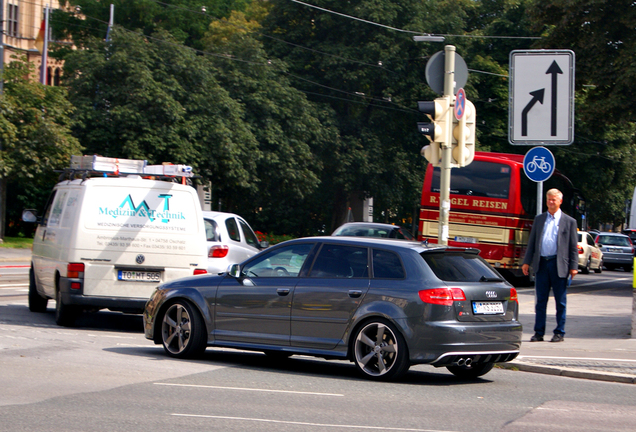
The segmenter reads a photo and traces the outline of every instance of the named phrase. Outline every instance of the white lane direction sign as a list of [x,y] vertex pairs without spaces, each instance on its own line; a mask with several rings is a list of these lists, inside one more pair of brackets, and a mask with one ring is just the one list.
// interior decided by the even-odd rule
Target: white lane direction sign
[[574,140],[574,97],[575,53],[570,50],[526,50],[510,52],[509,89],[509,142],[514,145],[570,145]]

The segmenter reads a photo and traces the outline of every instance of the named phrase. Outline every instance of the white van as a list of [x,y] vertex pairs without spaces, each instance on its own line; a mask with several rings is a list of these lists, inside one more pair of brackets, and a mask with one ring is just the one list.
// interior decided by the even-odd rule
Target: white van
[[206,272],[207,264],[206,236],[199,198],[193,187],[168,181],[151,180],[138,175],[119,175],[119,177],[88,177],[61,181],[54,188],[41,218],[36,217],[34,210],[25,210],[23,220],[38,223],[33,245],[29,292],[29,309],[35,312],[45,312],[48,299],[56,299],[56,322],[60,325],[73,325],[81,310],[98,310],[103,308],[130,313],[141,313],[147,300],[158,284],[165,281]]

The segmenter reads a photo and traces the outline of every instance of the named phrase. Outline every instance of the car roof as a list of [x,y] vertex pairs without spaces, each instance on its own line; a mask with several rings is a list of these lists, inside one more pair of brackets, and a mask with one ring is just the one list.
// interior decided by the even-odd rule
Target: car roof
[[367,247],[374,246],[395,249],[410,249],[416,251],[417,253],[426,252],[455,251],[460,252],[479,253],[478,249],[470,248],[454,247],[436,244],[429,244],[426,242],[395,239],[368,237],[321,236],[315,237],[304,237],[284,242],[285,244],[298,243],[305,241],[332,243],[343,243]]
[[625,234],[613,232],[601,232],[596,235],[613,236],[624,237],[628,237]]
[[363,226],[372,227],[393,228],[402,228],[400,227],[402,226],[385,223],[373,222],[347,222],[338,227],[339,228],[345,226]]
[[230,217],[228,216],[241,217],[233,213],[224,212],[212,211],[202,211],[203,216],[204,218],[213,219],[219,217]]

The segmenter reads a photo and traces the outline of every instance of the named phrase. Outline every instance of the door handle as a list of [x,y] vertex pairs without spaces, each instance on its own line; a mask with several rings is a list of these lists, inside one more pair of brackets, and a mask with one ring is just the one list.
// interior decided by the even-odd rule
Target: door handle
[[285,296],[289,294],[290,293],[290,289],[286,288],[287,289],[277,289],[277,294],[280,296]]
[[360,290],[350,290],[349,289],[348,294],[351,298],[358,298],[362,295],[362,291]]

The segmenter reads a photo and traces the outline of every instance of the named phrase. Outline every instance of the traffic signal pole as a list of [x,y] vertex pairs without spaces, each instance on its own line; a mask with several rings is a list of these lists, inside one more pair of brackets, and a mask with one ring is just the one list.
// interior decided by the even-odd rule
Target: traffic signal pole
[[[450,196],[451,163],[452,151],[452,127],[448,126],[443,133],[448,134],[443,141],[441,151],[440,184],[440,193],[438,233],[438,243],[442,245],[448,245],[449,230]],[[445,52],[444,98],[449,96],[451,103],[445,114],[447,125],[452,125],[452,107],[454,106],[455,64],[455,54],[456,48],[452,45],[445,45]]]

